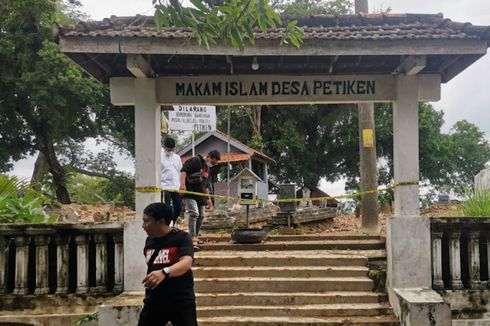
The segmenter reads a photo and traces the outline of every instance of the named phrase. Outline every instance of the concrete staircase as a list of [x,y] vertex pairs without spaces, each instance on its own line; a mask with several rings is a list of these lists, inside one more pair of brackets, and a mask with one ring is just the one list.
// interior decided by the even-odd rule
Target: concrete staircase
[[385,257],[384,242],[378,237],[354,236],[318,236],[272,236],[264,244],[232,244],[227,237],[208,237],[202,252],[196,253],[194,267],[195,286],[197,297],[199,326],[222,325],[231,326],[326,325],[398,325],[397,321],[388,302],[385,294],[372,292],[373,282],[368,276],[368,259]]

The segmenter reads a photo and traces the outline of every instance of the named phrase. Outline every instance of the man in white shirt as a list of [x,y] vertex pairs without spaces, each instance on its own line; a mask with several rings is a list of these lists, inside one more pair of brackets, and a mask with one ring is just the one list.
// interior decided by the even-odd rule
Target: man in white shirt
[[179,190],[180,186],[180,175],[182,167],[181,157],[174,153],[175,147],[175,140],[169,137],[167,137],[164,142],[164,150],[161,154],[161,182],[162,198],[163,202],[171,206],[173,210],[172,220],[174,225],[182,209],[182,202],[179,193],[166,191],[169,190]]

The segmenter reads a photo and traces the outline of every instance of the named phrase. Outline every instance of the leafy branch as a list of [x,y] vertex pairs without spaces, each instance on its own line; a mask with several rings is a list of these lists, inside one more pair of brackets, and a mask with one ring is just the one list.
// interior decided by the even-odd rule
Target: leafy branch
[[[232,46],[243,52],[247,39],[251,46],[255,45],[255,32],[258,30],[265,33],[270,29],[275,29],[284,25],[280,16],[269,4],[266,0],[190,0],[192,6],[188,7],[183,6],[179,0],[152,0],[155,7],[155,22],[158,30],[171,26],[189,28],[197,40],[199,44],[209,49],[212,44],[222,42],[226,44],[230,41]],[[298,48],[302,45],[303,29],[297,26],[298,21],[294,20],[287,23],[281,38],[281,45],[290,43]]]

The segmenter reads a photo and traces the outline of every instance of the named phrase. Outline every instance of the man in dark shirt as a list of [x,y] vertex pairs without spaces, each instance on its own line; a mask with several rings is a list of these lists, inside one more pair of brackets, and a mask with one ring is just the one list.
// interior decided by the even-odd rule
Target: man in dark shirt
[[[181,172],[181,183],[180,181],[181,190],[202,193],[208,193],[209,178],[209,169],[216,164],[220,159],[220,153],[216,150],[211,150],[206,157],[198,155],[186,161],[183,165]],[[212,203],[211,198],[204,196],[184,194],[183,199],[185,207],[189,214],[188,224],[189,228],[189,232],[192,237],[193,244],[195,250],[199,250],[198,243],[198,236],[204,217],[206,204],[209,210],[212,208]]]
[[185,232],[168,226],[172,220],[172,208],[168,205],[160,203],[153,203],[144,208],[143,227],[148,236],[144,249],[144,254],[147,264],[147,274],[142,282],[147,290],[144,301],[144,306],[141,312],[138,326],[165,326],[169,321],[175,326],[197,326],[196,308],[193,275],[191,269],[193,258],[193,249],[191,237]]

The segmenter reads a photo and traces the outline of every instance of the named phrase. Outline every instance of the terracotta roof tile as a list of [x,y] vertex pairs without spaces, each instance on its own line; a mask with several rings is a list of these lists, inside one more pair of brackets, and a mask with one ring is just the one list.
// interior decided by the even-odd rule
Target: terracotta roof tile
[[[228,153],[223,153],[221,154],[221,158],[218,162],[218,165],[226,165],[228,162],[232,163],[245,161],[251,158],[252,156],[251,154],[243,153],[230,153],[229,162],[228,160]],[[190,156],[184,156],[180,158],[183,164],[184,163],[192,157]]]
[[[393,14],[368,14],[337,16],[331,15],[320,15],[296,18],[299,22],[298,26],[304,26],[304,39],[345,40],[389,40],[412,39],[469,39],[473,38],[490,39],[490,26],[476,26],[469,23],[458,23],[445,18],[440,14],[433,15],[423,14]],[[147,16],[119,17],[113,16],[100,21],[81,22],[76,25],[57,25],[59,34],[65,37],[76,36],[107,37],[136,37],[178,39],[188,38],[192,37],[192,32],[188,28],[170,27],[157,31],[154,25],[153,16]],[[276,28],[263,33],[256,28],[255,32],[256,39],[280,39],[284,34],[284,28]]]

